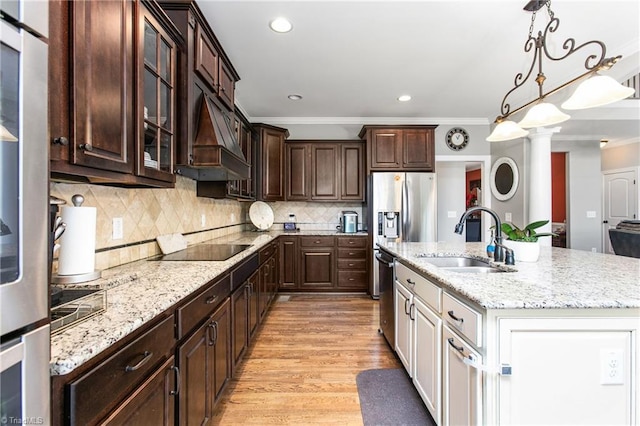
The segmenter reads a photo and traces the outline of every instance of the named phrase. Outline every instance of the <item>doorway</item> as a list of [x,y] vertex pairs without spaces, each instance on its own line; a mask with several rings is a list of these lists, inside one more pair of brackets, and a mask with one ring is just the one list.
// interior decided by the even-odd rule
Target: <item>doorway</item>
[[552,237],[552,246],[556,247],[567,248],[567,215],[568,195],[567,186],[568,188],[567,177],[567,152],[551,152],[551,174],[552,198],[551,202],[552,214],[552,231],[557,235]]

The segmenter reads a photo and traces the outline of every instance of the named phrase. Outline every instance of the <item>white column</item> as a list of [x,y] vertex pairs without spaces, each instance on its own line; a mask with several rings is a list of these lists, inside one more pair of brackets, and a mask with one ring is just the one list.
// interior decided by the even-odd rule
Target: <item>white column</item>
[[[530,144],[529,179],[528,223],[541,220],[549,220],[549,223],[543,227],[536,230],[538,232],[551,232],[551,226],[552,210],[551,206],[552,196],[551,173],[551,136],[560,131],[561,127],[549,128],[542,128],[531,129],[529,136]],[[547,246],[551,246],[551,238],[540,238],[539,241],[541,245]]]

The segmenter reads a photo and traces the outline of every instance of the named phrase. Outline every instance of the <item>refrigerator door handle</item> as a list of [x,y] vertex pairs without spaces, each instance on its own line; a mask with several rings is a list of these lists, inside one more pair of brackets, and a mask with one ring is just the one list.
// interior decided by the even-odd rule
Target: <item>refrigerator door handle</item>
[[402,209],[401,218],[401,233],[402,233],[401,237],[402,241],[407,241],[408,219],[409,205],[409,198],[407,180],[405,174],[405,178],[402,183],[401,204],[401,211]]

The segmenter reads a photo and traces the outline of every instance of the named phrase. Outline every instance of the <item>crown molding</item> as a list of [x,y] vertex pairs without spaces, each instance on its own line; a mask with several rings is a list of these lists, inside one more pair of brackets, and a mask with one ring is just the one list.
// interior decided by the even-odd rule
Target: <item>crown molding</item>
[[320,125],[344,125],[387,124],[391,125],[395,124],[400,125],[416,124],[433,125],[489,125],[489,120],[486,118],[475,118],[433,117],[251,117],[251,121],[256,122],[264,122],[272,124],[297,124]]

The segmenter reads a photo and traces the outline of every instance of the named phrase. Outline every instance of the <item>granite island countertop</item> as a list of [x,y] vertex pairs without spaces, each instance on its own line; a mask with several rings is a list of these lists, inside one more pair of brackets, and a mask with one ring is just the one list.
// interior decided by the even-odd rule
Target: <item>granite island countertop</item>
[[202,243],[229,244],[245,244],[251,247],[225,261],[154,261],[150,258],[126,264],[103,271],[100,279],[76,287],[98,286],[107,290],[107,307],[106,311],[70,327],[51,337],[50,372],[52,376],[68,374],[73,370],[142,326],[255,253],[279,235],[317,236],[366,236],[366,233],[345,234],[334,230],[307,230],[294,232],[275,231],[259,232],[243,232],[210,240]]
[[614,255],[551,247],[542,247],[539,260],[533,263],[519,262],[507,268],[513,272],[493,273],[465,273],[443,270],[429,263],[427,258],[417,256],[445,256],[460,255],[488,259],[485,251],[486,243],[407,243],[383,242],[380,246],[395,255],[405,263],[441,283],[443,287],[461,295],[485,309],[575,309],[640,308],[640,259]]

